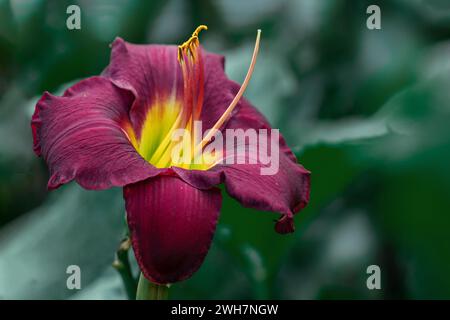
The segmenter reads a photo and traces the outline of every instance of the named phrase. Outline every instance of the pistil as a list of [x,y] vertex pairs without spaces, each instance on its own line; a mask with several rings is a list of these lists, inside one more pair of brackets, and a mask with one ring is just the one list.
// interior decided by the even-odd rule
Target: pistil
[[232,112],[236,106],[246,89],[253,73],[256,62],[257,56],[259,51],[261,30],[258,29],[253,53],[250,65],[245,78],[238,92],[226,110],[210,130],[206,136],[202,140],[199,145],[196,146],[195,150],[202,150],[207,143],[211,140],[217,130],[219,130],[226,120],[230,118]]

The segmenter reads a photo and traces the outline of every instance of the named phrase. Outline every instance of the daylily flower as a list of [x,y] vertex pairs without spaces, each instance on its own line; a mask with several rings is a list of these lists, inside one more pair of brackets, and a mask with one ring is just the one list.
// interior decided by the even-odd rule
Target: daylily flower
[[[226,164],[175,166],[170,157],[174,145],[170,138],[174,130],[180,128],[192,130],[194,121],[202,121],[203,131],[211,128],[222,131],[229,128],[252,129],[272,129],[267,121],[242,95],[253,71],[259,46],[259,32],[250,68],[242,87],[228,79],[224,71],[224,57],[207,52],[199,45],[198,34],[206,26],[200,26],[182,46],[130,44],[119,38],[113,42],[110,64],[101,75],[82,80],[66,90],[61,97],[45,92],[37,104],[31,123],[34,141],[34,152],[48,163],[50,174],[48,188],[52,190],[73,180],[86,189],[98,190],[122,186],[132,245],[140,268],[146,278],[157,284],[165,284],[183,280],[191,276],[201,265],[209,249],[215,230],[221,207],[221,191],[217,186],[223,183],[227,192],[244,206],[282,214],[274,227],[278,233],[294,232],[293,216],[306,205],[309,199],[309,172],[299,164],[281,136],[279,140],[279,171],[273,175],[260,175],[260,168],[265,164]],[[201,149],[209,143],[209,138],[202,140]]]

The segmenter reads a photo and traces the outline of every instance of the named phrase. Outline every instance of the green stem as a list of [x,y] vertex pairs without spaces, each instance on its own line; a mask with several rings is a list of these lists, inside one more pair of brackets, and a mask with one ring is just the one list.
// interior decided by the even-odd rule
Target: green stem
[[130,300],[135,300],[135,294],[137,286],[136,284],[136,280],[133,275],[131,269],[128,253],[131,245],[129,238],[125,238],[121,243],[118,250],[116,252],[116,258],[112,265],[119,273],[122,279],[127,295]]
[[158,285],[153,283],[149,281],[144,277],[141,272],[137,288],[136,300],[168,300],[168,290],[170,288],[166,285]]

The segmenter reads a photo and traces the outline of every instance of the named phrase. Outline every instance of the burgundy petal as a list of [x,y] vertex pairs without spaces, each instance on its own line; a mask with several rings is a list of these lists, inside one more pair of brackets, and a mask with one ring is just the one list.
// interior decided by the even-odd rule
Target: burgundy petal
[[191,186],[176,176],[170,175],[162,175],[124,187],[124,198],[126,202],[127,220],[130,229],[133,248],[140,268],[146,278],[156,283],[161,284],[171,283],[183,280],[191,276],[201,265],[209,249],[217,222],[221,205],[221,197],[220,190],[216,188],[205,190],[200,190]]
[[[174,168],[175,172],[187,182],[199,188],[205,188],[224,182],[228,193],[239,201],[245,206],[261,210],[277,212],[283,214],[275,226],[276,231],[280,233],[294,232],[293,215],[305,207],[309,200],[310,186],[310,173],[300,165],[280,133],[279,138],[279,171],[274,175],[262,175],[260,170],[264,165],[260,163],[256,164],[232,164],[218,165],[208,171],[190,171]],[[202,111],[203,129],[208,128],[212,126],[226,109],[239,89],[239,85],[227,78],[222,68],[218,69],[220,65],[220,56],[209,55],[210,69],[214,67],[214,72],[207,75],[204,105]],[[223,133],[227,129],[265,129],[270,130],[271,126],[261,113],[254,108],[246,99],[242,98],[233,112],[232,116],[224,125],[222,129]]]
[[110,78],[116,85],[123,88],[130,89],[135,95],[136,99],[130,111],[130,118],[136,133],[139,135],[149,107],[158,100],[163,100],[175,95],[175,98],[182,100],[183,96],[183,80],[180,66],[177,57],[178,47],[173,45],[139,45],[126,42],[118,37],[113,43],[110,63],[103,73],[103,76]]
[[99,77],[93,77],[82,81],[69,88],[62,97],[54,96],[46,92],[38,102],[32,120],[32,127],[34,142],[34,149],[37,154],[43,156],[49,167],[51,176],[48,183],[49,189],[53,189],[74,179],[83,187],[89,189],[104,189],[113,186],[120,186],[139,181],[158,174],[158,170],[146,162],[135,150],[125,132],[124,128],[129,122],[128,111],[135,97],[127,90],[116,87],[110,80]]
[[306,206],[309,200],[310,188],[310,173],[300,165],[295,163],[285,154],[280,154],[279,171],[273,175],[261,175],[262,164],[245,164],[219,165],[208,171],[188,170],[177,168],[172,168],[180,177],[188,183],[198,188],[206,188],[223,182],[228,193],[246,207],[254,208],[259,210],[277,212],[283,214],[275,226],[275,230],[280,233],[289,233],[294,231],[293,215],[298,212]]
[[[293,215],[305,207],[309,201],[310,191],[310,172],[297,163],[296,158],[286,144],[283,137],[279,135],[279,162],[278,171],[272,175],[261,175],[261,169],[268,166],[258,162],[257,164],[240,164],[224,165],[225,185],[228,193],[239,201],[245,206],[261,210],[272,211],[284,214],[275,225],[276,231],[280,233],[294,232]],[[242,98],[240,108],[236,114],[232,117],[226,125],[226,129],[264,129],[271,130],[270,126],[263,116],[246,100]],[[245,153],[244,155],[248,163],[249,153]]]
[[[174,94],[176,98],[182,101],[184,93],[182,70],[177,59],[178,47],[170,45],[139,45],[126,42],[118,37],[112,45],[111,62],[102,75],[110,78],[114,83],[123,88],[129,89],[135,93],[136,100],[131,110],[130,115],[135,131],[139,134],[149,108],[154,101]],[[224,57],[202,50],[204,66],[204,106],[208,106],[210,110],[202,111],[201,117],[204,131],[211,127],[222,114],[234,96],[229,89],[229,84],[238,85],[228,80],[224,72]],[[218,101],[222,103],[218,105],[213,104]]]

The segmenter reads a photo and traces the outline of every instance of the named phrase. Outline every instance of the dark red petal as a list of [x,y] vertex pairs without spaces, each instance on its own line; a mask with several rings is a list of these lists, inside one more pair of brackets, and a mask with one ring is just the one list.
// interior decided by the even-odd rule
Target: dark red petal
[[[205,188],[224,182],[228,193],[239,201],[245,206],[261,210],[277,212],[283,214],[275,227],[276,231],[280,233],[294,232],[293,215],[305,207],[309,200],[310,188],[310,173],[300,165],[280,134],[279,141],[280,154],[279,159],[279,171],[274,175],[261,175],[262,164],[245,164],[219,165],[207,171],[190,171],[174,168],[175,172],[186,181],[197,188]],[[213,125],[227,107],[239,89],[237,84],[227,79],[224,73],[216,68],[216,72],[206,76],[210,78],[206,85],[210,90],[205,92],[205,102],[202,115],[204,128]],[[245,99],[241,99],[232,116],[221,130],[232,129],[271,129],[267,120]],[[219,67],[220,63],[217,56],[214,67]]]
[[[279,163],[278,172],[273,175],[262,175],[261,170],[264,165],[260,163],[242,165],[238,164],[224,165],[223,169],[225,177],[225,185],[228,193],[239,201],[245,206],[262,210],[278,212],[283,214],[275,226],[276,231],[280,233],[288,233],[294,231],[293,215],[305,207],[309,201],[310,191],[310,173],[304,167],[297,163],[296,158],[286,144],[284,139],[280,133],[279,140]],[[226,129],[253,129],[257,130],[264,129],[271,130],[270,126],[266,119],[245,99],[241,99],[240,104],[240,108],[236,114],[232,117],[226,125]],[[249,154],[245,154],[247,160]]]
[[191,186],[176,176],[162,175],[124,187],[124,198],[126,202],[127,219],[130,230],[134,252],[140,268],[147,279],[159,284],[173,283],[190,277],[201,265],[209,249],[213,236],[218,218],[221,205],[221,195],[219,189],[200,190]]
[[139,135],[149,107],[156,101],[163,101],[173,95],[182,102],[183,96],[183,81],[181,69],[177,59],[178,51],[178,47],[171,45],[140,45],[128,43],[118,37],[112,44],[111,60],[109,65],[103,73],[103,76],[110,78],[114,83],[120,87],[131,90],[135,95],[136,99],[130,111],[130,115],[131,121],[136,132]]
[[133,95],[127,90],[116,87],[110,80],[100,77],[92,77],[77,83],[66,91],[63,97],[54,96],[46,92],[38,102],[32,120],[32,127],[35,153],[43,156],[49,167],[51,176],[48,183],[48,188],[53,189],[74,179],[83,187],[89,189],[104,189],[113,186],[121,186],[139,181],[158,174],[159,171],[147,163],[136,151],[128,139],[122,126],[128,121],[128,111],[134,99]]
[[[173,94],[181,101],[184,101],[184,91],[182,71],[177,59],[178,47],[169,45],[137,45],[126,42],[118,37],[112,45],[111,62],[102,74],[109,78],[120,87],[131,90],[135,94],[136,99],[131,110],[130,115],[135,131],[139,134],[149,108],[154,101],[163,99]],[[235,93],[230,90],[230,85],[236,88],[237,84],[228,80],[224,72],[224,57],[201,50],[205,76],[204,89],[204,101],[203,106],[209,110],[202,110],[200,118],[203,122],[203,131],[207,130],[217,121],[233,98]]]
[[269,211],[281,213],[282,217],[278,220],[275,226],[275,230],[280,233],[289,233],[294,231],[293,216],[306,206],[309,201],[310,191],[310,173],[300,165],[293,162],[285,155],[280,155],[280,167],[278,172],[274,175],[261,175],[260,170],[263,165],[257,164],[247,164],[219,165],[207,171],[191,170],[187,170],[179,168],[173,168],[174,172],[185,181],[196,188],[205,189],[223,182],[225,184],[227,192],[244,206],[264,211]]
[[234,165],[224,166],[226,191],[245,206],[261,210],[282,213],[283,215],[277,223],[275,227],[277,232],[282,233],[294,232],[293,215],[305,206],[309,200],[310,182],[309,173],[300,166],[293,163],[285,157],[280,157],[280,167],[278,172],[274,175],[260,175],[261,165]]

